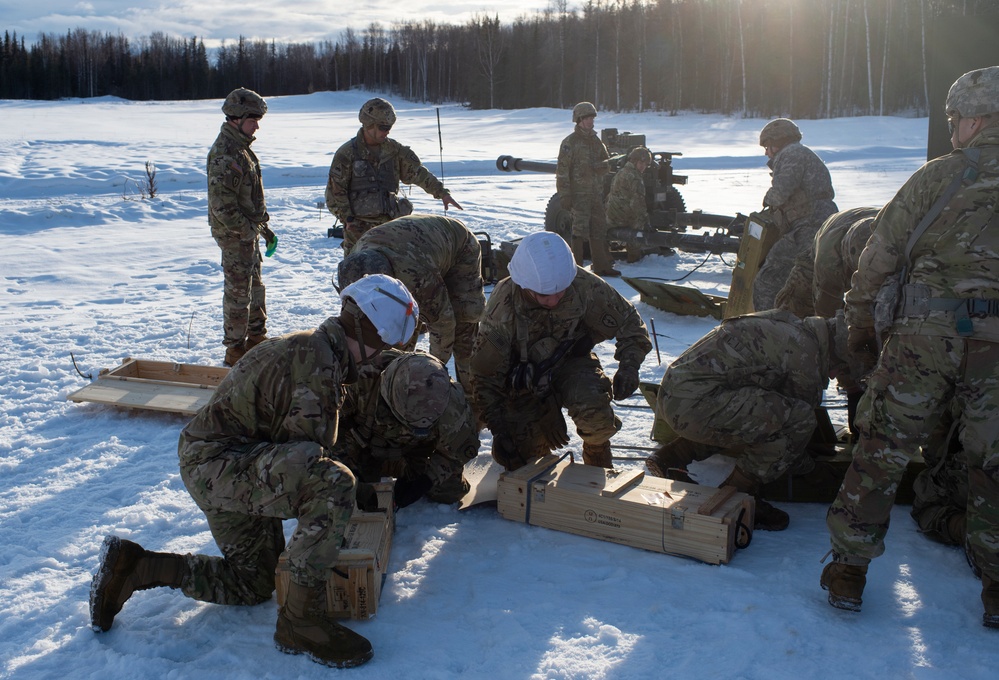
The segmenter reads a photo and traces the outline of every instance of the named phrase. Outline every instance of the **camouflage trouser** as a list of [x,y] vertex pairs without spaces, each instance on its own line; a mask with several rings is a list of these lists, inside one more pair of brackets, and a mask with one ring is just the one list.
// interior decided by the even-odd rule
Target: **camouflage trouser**
[[361,236],[369,230],[374,227],[384,223],[391,219],[387,215],[369,219],[355,218],[349,225],[344,227],[344,234],[341,246],[344,251],[344,257],[348,254]]
[[764,483],[773,481],[801,459],[816,426],[815,411],[813,406],[801,400],[755,386],[732,388],[720,386],[714,390],[695,396],[670,396],[666,401],[667,412],[659,414],[677,434],[693,441],[740,452],[736,464],[747,475]]
[[243,344],[247,336],[262,336],[266,334],[265,286],[262,281],[261,258],[257,236],[249,240],[234,238],[215,238],[222,252],[221,264],[224,276],[223,315],[224,346],[237,347]]
[[[195,446],[201,449],[195,457],[206,462],[196,465],[181,465],[181,476],[192,497],[205,514],[222,557],[195,555],[187,557],[192,577],[184,581],[183,592],[194,599],[223,604],[255,604],[269,599],[275,587],[275,566],[283,549],[286,556],[292,580],[308,587],[325,583],[337,559],[344,532],[354,507],[354,476],[343,464],[326,456],[322,447],[313,442],[263,443],[228,449],[209,441],[188,444],[187,456]],[[285,551],[281,520],[297,518],[297,525]]]
[[854,450],[854,456],[837,497],[826,515],[833,551],[861,563],[881,555],[898,484],[913,452],[927,445],[953,405],[968,466],[967,534],[976,561],[988,575],[999,576],[999,417],[999,344],[953,337],[910,335],[892,335],[887,342],[858,409],[857,424],[860,436]]
[[613,264],[607,241],[608,225],[600,192],[598,188],[591,194],[574,194],[572,200],[572,240],[570,244],[576,263],[583,266],[582,241],[589,241],[592,264],[595,270],[608,270]]
[[434,324],[428,324],[429,336],[429,353],[446,363],[453,355],[457,377],[467,394],[471,394],[469,364],[476,331],[484,310],[485,302],[481,273],[481,247],[477,239],[470,233],[455,258],[455,262],[443,277],[453,315],[453,340],[444,340],[452,336],[451,332],[441,333],[443,329]]
[[612,396],[612,382],[604,373],[596,356],[592,354],[584,357],[569,357],[551,375],[552,394],[545,400],[529,395],[510,399],[507,403],[504,412],[512,429],[511,434],[517,448],[528,459],[544,455],[551,450],[546,444],[544,433],[539,426],[546,422],[546,417],[555,417],[548,409],[559,409],[557,416],[561,419],[561,408],[565,408],[576,429],[577,433],[585,443],[595,445],[606,443],[621,428],[621,422],[615,415],[611,404]]
[[753,281],[753,305],[755,311],[764,311],[774,308],[777,294],[783,287],[791,272],[796,256],[804,250],[810,248],[820,224],[807,221],[799,221],[774,243]]
[[948,521],[952,516],[966,513],[968,490],[968,472],[963,453],[958,452],[938,461],[939,467],[929,467],[921,472],[913,482],[914,499],[912,503],[911,514],[922,532],[934,540],[953,545],[963,545],[962,537],[952,536],[948,526]]

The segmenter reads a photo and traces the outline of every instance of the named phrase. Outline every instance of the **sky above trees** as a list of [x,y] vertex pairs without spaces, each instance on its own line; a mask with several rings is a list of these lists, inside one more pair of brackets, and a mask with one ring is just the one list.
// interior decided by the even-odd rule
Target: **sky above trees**
[[[362,3],[352,3],[339,0],[301,0],[290,5],[263,0],[245,0],[239,3],[206,3],[199,0],[177,0],[168,4],[157,0],[50,0],[32,3],[19,0],[0,0],[0,14],[3,18],[3,30],[14,31],[31,43],[42,33],[62,33],[76,28],[122,34],[132,39],[158,32],[180,37],[201,37],[210,49],[225,40],[232,41],[240,36],[287,42],[299,42],[337,39],[345,28],[362,29],[377,21],[388,27],[395,22],[427,20],[437,22],[462,24],[477,14],[487,14],[508,23],[519,16],[545,10],[549,0],[505,0],[501,3],[491,3],[484,0],[410,0],[403,6],[395,0],[368,0]],[[569,3],[570,7],[584,3]]]

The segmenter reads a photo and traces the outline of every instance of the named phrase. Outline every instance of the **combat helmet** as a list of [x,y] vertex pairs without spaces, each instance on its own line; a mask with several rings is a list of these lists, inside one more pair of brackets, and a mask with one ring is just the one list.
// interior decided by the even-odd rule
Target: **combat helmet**
[[241,119],[248,116],[259,118],[267,113],[267,105],[264,99],[257,93],[249,89],[240,87],[235,89],[228,94],[222,106],[222,111],[228,118]]
[[628,154],[628,161],[634,163],[642,162],[648,164],[652,162],[652,153],[647,147],[641,146],[637,146]]
[[511,280],[520,287],[542,295],[551,295],[567,289],[577,275],[577,268],[570,248],[561,236],[554,232],[543,231],[530,234],[523,239],[515,250],[508,267]]
[[774,145],[778,145],[784,143],[797,142],[802,139],[802,135],[799,129],[795,123],[789,119],[783,118],[779,118],[770,121],[764,126],[760,133],[759,144],[764,147]]
[[573,107],[572,114],[573,123],[577,123],[582,119],[589,116],[597,116],[597,111],[595,107],[592,103],[583,101],[577,104]]
[[965,118],[969,118],[987,115],[999,111],[999,66],[992,66],[971,71],[958,78],[950,87],[945,104],[945,111],[947,115],[957,114]]
[[451,380],[446,368],[437,358],[422,352],[406,353],[392,362],[383,372],[379,388],[381,397],[385,401],[396,418],[417,432],[427,432],[439,419],[446,409],[450,398]]
[[356,250],[347,256],[338,264],[337,281],[338,285],[337,289],[341,290],[357,281],[367,274],[384,274],[390,276],[394,276],[393,266],[386,256],[379,251],[371,249],[360,250]]
[[368,274],[340,291],[343,302],[340,317],[345,333],[363,345],[380,348],[386,345],[401,347],[414,337],[418,319],[418,305],[406,287],[395,278],[382,274]]
[[396,113],[391,103],[382,98],[374,98],[365,102],[362,106],[359,112],[358,118],[363,127],[368,127],[374,125],[383,125],[392,126],[396,121]]

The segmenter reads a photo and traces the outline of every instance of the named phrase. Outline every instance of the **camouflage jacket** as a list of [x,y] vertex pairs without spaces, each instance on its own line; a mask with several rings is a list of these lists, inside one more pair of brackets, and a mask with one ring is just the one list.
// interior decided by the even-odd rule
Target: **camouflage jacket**
[[184,428],[180,436],[179,454],[182,465],[196,465],[216,455],[220,450],[251,446],[263,442],[280,443],[292,441],[316,442],[329,452],[337,439],[339,413],[343,403],[343,385],[345,377],[355,372],[354,362],[347,349],[347,341],[338,319],[332,316],[313,330],[293,333],[257,345],[239,361],[219,384],[209,401]]
[[718,400],[724,392],[750,387],[773,391],[818,407],[827,384],[830,362],[830,334],[827,320],[816,317],[801,319],[786,311],[770,310],[727,319],[691,346],[666,369],[661,385],[658,410],[671,398]]
[[878,208],[860,207],[835,213],[825,220],[806,249],[802,250],[795,258],[793,266],[782,289],[777,296],[777,308],[789,310],[801,318],[814,315],[830,318],[835,316],[836,311],[844,307],[843,295],[850,286],[850,280],[860,254],[871,232],[870,227]]
[[402,355],[401,350],[384,350],[375,361],[361,368],[357,382],[348,386],[342,414],[342,435],[333,448],[335,456],[356,472],[365,468],[367,463],[406,459],[409,464],[415,463],[435,484],[448,479],[478,454],[479,440],[476,420],[464,391],[459,384],[452,380],[448,401],[441,416],[429,431],[420,435],[394,415],[390,406],[380,394],[382,373],[392,361]]
[[228,123],[223,123],[220,132],[207,157],[208,198],[208,217],[213,237],[221,239],[236,238],[247,240],[256,237],[269,218],[266,208],[259,160],[250,147],[255,138],[247,136]]
[[816,229],[826,218],[837,210],[829,171],[820,158],[810,149],[798,143],[792,143],[781,149],[772,160],[772,178],[771,187],[764,196],[763,205],[772,209],[778,227],[783,234],[802,223],[814,224]]
[[609,155],[606,148],[595,132],[581,129],[577,125],[574,131],[561,142],[556,169],[556,179],[557,193],[562,197],[571,197],[577,195],[595,195],[602,196],[603,178],[609,171]]
[[827,220],[817,233],[814,244],[812,291],[815,314],[829,319],[845,306],[844,295],[850,287],[853,273],[856,269],[860,256],[871,234],[871,226],[878,209],[872,207],[844,210]]
[[649,217],[646,202],[646,190],[644,180],[642,175],[632,162],[628,162],[614,177],[611,188],[607,198],[606,213],[608,224],[612,227],[626,227],[636,229],[645,229],[649,223]]
[[369,224],[380,224],[399,216],[390,204],[391,196],[398,194],[400,182],[417,185],[438,200],[448,193],[442,182],[429,171],[411,149],[392,139],[388,139],[375,150],[370,149],[364,141],[362,127],[355,137],[342,145],[336,152],[330,167],[325,195],[327,207],[343,223],[356,217]]
[[[450,348],[453,344],[456,318],[445,279],[449,271],[462,264],[475,278],[462,283],[462,299],[480,298],[480,312],[485,304],[481,274],[481,250],[474,234],[458,219],[431,215],[414,215],[396,219],[365,232],[354,245],[351,254],[373,249],[385,256],[392,265],[393,276],[401,281],[412,294],[419,305],[420,319],[437,332],[443,345]],[[462,261],[472,256],[476,257],[474,261]]]
[[[996,198],[999,194],[999,127],[987,128],[971,141],[970,147],[981,149],[977,177],[964,183],[944,210],[915,243],[911,251],[907,283],[924,285],[930,297],[999,300],[999,221],[995,214]],[[906,263],[905,251],[910,235],[954,178],[968,169],[968,160],[962,151],[955,152],[928,162],[911,176],[875,219],[872,235],[860,257],[858,268],[846,297],[847,320],[851,328],[874,328],[873,308],[879,289],[891,277],[898,277]],[[954,312],[934,310],[919,316],[896,316],[891,333],[956,336]],[[999,316],[972,317],[974,339],[999,343]]]
[[501,280],[490,295],[476,338],[471,364],[474,403],[486,423],[501,414],[504,401],[511,396],[508,388],[510,372],[521,360],[523,351],[519,331],[524,323],[529,362],[537,362],[547,358],[558,344],[579,339],[588,348],[612,338],[616,338],[615,359],[622,365],[640,366],[652,346],[645,324],[635,307],[604,280],[588,271],[577,267],[577,274],[559,304],[552,310],[541,307],[509,278]]

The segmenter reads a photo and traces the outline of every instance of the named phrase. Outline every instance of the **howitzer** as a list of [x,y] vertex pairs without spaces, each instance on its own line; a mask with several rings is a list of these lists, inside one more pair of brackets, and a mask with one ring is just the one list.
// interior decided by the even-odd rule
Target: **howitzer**
[[[643,230],[613,227],[608,231],[611,241],[625,245],[630,261],[649,253],[670,254],[674,248],[690,252],[737,252],[739,247],[738,236],[745,221],[745,216],[710,215],[697,211],[687,214],[683,198],[675,186],[686,184],[687,176],[673,173],[672,159],[681,152],[652,152],[652,161],[644,174],[646,205],[650,219],[650,228]],[[601,139],[611,155],[609,162],[610,171],[604,176],[603,199],[607,199],[614,176],[625,166],[629,154],[634,148],[645,145],[645,136],[628,132],[619,133],[615,127],[601,130]],[[546,230],[556,232],[571,243],[571,212],[562,209],[557,192],[550,198],[546,207],[544,225]],[[507,155],[498,157],[496,163],[497,169],[504,172],[525,171],[556,174],[557,163],[526,160]],[[687,228],[716,228],[716,233],[700,235],[684,233]]]

